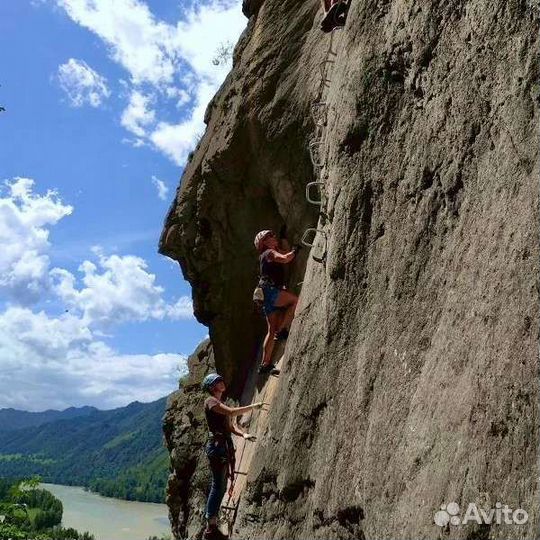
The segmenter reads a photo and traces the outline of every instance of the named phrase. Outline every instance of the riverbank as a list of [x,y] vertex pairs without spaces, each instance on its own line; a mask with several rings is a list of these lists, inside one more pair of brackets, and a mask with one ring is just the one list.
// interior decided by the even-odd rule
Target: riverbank
[[167,506],[163,504],[128,501],[106,497],[86,490],[82,487],[68,486],[44,483],[39,486],[48,490],[62,502],[64,509],[62,523],[64,527],[72,527],[78,530],[87,531],[94,535],[96,540],[146,540],[151,536],[160,537],[171,534],[170,529]]

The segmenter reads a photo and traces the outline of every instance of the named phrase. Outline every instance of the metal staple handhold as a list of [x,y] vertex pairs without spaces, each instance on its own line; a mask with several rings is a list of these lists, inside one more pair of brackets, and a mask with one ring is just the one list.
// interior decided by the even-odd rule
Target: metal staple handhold
[[317,127],[323,128],[325,126],[327,117],[327,106],[326,102],[318,102],[311,105],[311,114],[313,121]]
[[312,104],[311,108],[312,110],[312,114],[317,114],[319,113],[315,112],[321,109],[323,110],[323,114],[326,114],[327,108],[327,103],[324,101],[320,101]]
[[[323,236],[324,240],[324,247],[323,252],[321,256],[317,256],[312,253],[312,257],[316,262],[323,263],[326,257],[327,249],[327,236],[326,232],[322,229],[313,228],[309,228],[305,230],[305,231],[302,237],[301,242],[304,246],[311,248],[314,246],[314,241],[318,232]],[[313,233],[314,233],[313,243],[309,243],[306,238]]]
[[311,159],[313,166],[319,168],[323,166],[320,154],[319,148],[321,144],[321,139],[313,139],[309,144],[309,150]]
[[315,199],[311,198],[311,188],[314,186],[319,186],[321,190],[321,196],[322,194],[322,186],[324,186],[324,182],[320,181],[313,181],[306,184],[306,189],[305,194],[306,200],[310,203],[318,206],[322,205],[322,195],[320,200]]
[[327,76],[327,67],[326,69],[327,64],[334,64],[335,60],[330,59],[328,54],[325,60],[322,61],[319,65],[319,70],[321,74],[323,84],[330,83],[331,81]]

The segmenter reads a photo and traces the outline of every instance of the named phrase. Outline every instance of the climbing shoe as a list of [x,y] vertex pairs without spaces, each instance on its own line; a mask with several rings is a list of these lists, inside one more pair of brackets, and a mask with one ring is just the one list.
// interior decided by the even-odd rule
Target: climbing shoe
[[321,22],[321,30],[326,33],[331,32],[335,27],[335,19],[337,11],[338,11],[339,3],[334,3],[328,11],[323,18]]
[[333,4],[324,17],[321,22],[321,30],[326,33],[328,33],[332,31],[336,28],[344,26],[348,9],[348,4],[342,1]]
[[229,537],[221,532],[218,527],[210,527],[205,530],[203,536],[204,540],[228,540]]
[[276,334],[274,339],[277,341],[286,341],[288,338],[289,334],[289,330],[285,328],[276,333]]
[[334,15],[334,24],[338,27],[344,26],[346,21],[347,16],[350,4],[342,1],[338,3],[338,7]]
[[263,364],[259,366],[258,373],[260,374],[264,374],[279,375],[280,371],[274,364],[270,363],[265,365]]

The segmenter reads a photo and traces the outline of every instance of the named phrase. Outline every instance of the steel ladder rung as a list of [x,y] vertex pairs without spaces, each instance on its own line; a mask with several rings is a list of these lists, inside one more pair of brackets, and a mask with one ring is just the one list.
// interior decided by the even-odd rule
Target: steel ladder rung
[[[301,242],[304,246],[311,248],[315,245],[315,239],[318,232],[323,236],[324,240],[324,248],[322,254],[319,256],[312,254],[312,257],[316,262],[323,263],[326,258],[327,248],[327,236],[326,232],[322,229],[313,228],[309,228],[305,230],[305,231],[302,237]],[[307,242],[307,237],[314,232],[313,242],[311,243]]]
[[[322,198],[322,188],[325,184],[321,181],[313,181],[306,184],[305,198],[309,203],[320,206],[323,203]],[[321,197],[319,200],[311,198],[311,188],[315,186],[318,186],[321,191]]]

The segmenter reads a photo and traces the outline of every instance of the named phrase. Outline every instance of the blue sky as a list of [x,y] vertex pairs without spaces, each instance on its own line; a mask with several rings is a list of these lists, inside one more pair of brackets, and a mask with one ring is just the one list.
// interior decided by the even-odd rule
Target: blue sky
[[90,404],[104,409],[124,405],[135,399],[149,402],[175,389],[187,356],[208,332],[192,316],[190,285],[183,281],[178,265],[156,253],[160,231],[188,154],[204,130],[202,118],[206,105],[230,69],[230,62],[215,59],[218,51],[235,43],[246,23],[237,0],[182,1],[104,0],[21,0],[0,3],[0,103],[7,111],[0,114],[0,237],[4,247],[0,259],[0,406],[36,410]]

